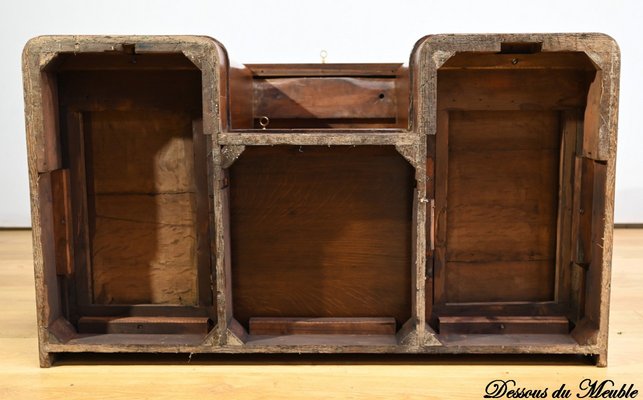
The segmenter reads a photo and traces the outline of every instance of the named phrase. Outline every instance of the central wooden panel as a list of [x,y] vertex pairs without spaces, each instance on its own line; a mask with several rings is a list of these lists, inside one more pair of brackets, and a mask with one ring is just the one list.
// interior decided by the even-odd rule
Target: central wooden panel
[[394,317],[399,325],[411,316],[411,276],[413,169],[391,146],[277,146],[273,147],[248,147],[230,169],[232,270],[232,285],[234,317],[247,327],[250,317]]
[[558,111],[451,111],[449,115],[449,139],[448,162],[446,284],[447,302],[545,301],[554,299],[559,156],[560,127]]

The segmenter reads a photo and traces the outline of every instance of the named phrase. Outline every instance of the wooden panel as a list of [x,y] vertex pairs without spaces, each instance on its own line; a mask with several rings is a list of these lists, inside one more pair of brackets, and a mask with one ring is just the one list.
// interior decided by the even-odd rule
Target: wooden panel
[[493,112],[483,111],[462,112],[452,111],[449,115],[448,167],[446,203],[446,254],[446,276],[439,276],[444,280],[447,303],[470,302],[542,301],[554,299],[557,219],[559,154],[560,140],[559,114],[554,112],[528,111]]
[[58,73],[58,79],[61,95],[59,101],[61,105],[74,109],[93,111],[117,110],[124,111],[152,109],[171,110],[183,110],[195,116],[200,115],[202,110],[201,95],[201,75],[199,71],[182,70],[176,71],[169,71],[153,70],[149,71],[127,70],[110,70],[106,71],[66,71]]
[[232,278],[235,318],[246,326],[250,317],[394,317],[400,324],[408,319],[411,311],[411,225],[413,182],[413,169],[392,147],[376,146],[322,146],[278,146],[272,147],[248,147],[230,170],[231,208]]
[[556,218],[558,186],[559,138],[557,113],[543,112],[451,112],[450,120],[447,232],[447,260],[465,262],[484,261],[553,260],[555,255]]
[[465,69],[469,70],[476,69],[506,69],[510,70],[521,69],[580,69],[593,71],[595,68],[590,59],[583,52],[542,52],[531,54],[507,54],[493,53],[463,52],[456,54],[444,63],[439,70],[458,69]]
[[446,262],[447,303],[479,302],[546,301],[554,298],[555,269],[552,261],[548,260],[522,261],[468,262]]
[[88,130],[91,139],[93,190],[92,201],[94,205],[92,244],[94,300],[102,304],[123,303],[196,304],[196,220],[195,187],[193,174],[194,158],[192,143],[192,121],[186,114],[149,112],[95,112],[91,114]]
[[584,107],[588,84],[588,73],[570,70],[440,70],[438,85],[439,109],[497,110],[540,110]]
[[249,335],[285,335],[308,334],[347,334],[370,335],[395,335],[396,331],[396,322],[394,318],[265,318],[251,318],[249,322]]
[[565,317],[547,316],[521,316],[499,317],[477,316],[457,317],[459,316],[444,316],[439,318],[440,326],[440,334],[455,334],[459,333],[470,334],[516,334],[520,333],[539,334],[567,334],[569,331],[569,322]]
[[122,334],[207,334],[210,328],[210,320],[206,317],[80,317],[78,324],[78,333]]
[[254,117],[267,116],[271,119],[288,118],[396,118],[396,104],[395,80],[388,78],[334,77],[302,77],[298,78],[278,78],[254,79]]

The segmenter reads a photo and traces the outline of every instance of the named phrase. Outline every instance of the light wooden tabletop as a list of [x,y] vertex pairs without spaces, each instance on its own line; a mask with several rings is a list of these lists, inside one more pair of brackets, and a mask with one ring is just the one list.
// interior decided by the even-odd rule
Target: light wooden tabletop
[[427,399],[439,398],[482,399],[488,384],[495,380],[514,380],[519,388],[548,390],[547,398],[552,398],[553,392],[564,384],[574,398],[584,392],[578,388],[584,379],[599,380],[612,379],[617,389],[633,384],[635,390],[643,390],[643,230],[630,229],[615,231],[609,350],[609,367],[597,368],[580,359],[541,357],[469,357],[427,358],[411,357],[379,358],[351,356],[347,357],[245,357],[239,360],[218,357],[194,358],[189,362],[186,356],[172,358],[146,357],[142,359],[131,356],[121,357],[108,356],[70,359],[50,369],[41,369],[38,365],[34,289],[31,254],[31,231],[0,231],[0,399],[173,399],[188,398],[196,400],[230,398],[234,399],[249,398],[278,399],[302,398]]

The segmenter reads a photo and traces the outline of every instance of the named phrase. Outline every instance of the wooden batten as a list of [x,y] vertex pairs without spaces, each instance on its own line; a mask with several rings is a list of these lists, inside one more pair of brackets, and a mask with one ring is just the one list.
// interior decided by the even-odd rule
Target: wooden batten
[[394,318],[268,318],[265,317],[261,318],[251,318],[249,322],[249,335],[282,335],[305,334],[344,334],[367,335],[395,335],[396,331],[396,323]]
[[499,317],[477,316],[463,316],[459,317],[439,317],[440,329],[440,334],[519,334],[523,333],[532,334],[567,334],[569,331],[569,322],[565,317],[547,316],[515,316]]

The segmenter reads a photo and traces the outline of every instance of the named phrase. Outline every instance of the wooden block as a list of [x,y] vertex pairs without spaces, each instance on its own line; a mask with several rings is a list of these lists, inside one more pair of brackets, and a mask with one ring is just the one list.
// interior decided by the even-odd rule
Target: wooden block
[[567,334],[569,331],[569,322],[565,317],[551,316],[505,316],[501,317],[487,316],[443,316],[439,318],[440,334],[509,334]]
[[211,323],[208,317],[80,317],[78,324],[79,333],[123,334],[130,334],[134,333],[141,334],[207,334],[211,327]]
[[394,318],[282,318],[257,317],[249,319],[250,335],[285,335],[318,334],[345,334],[368,335],[395,335],[396,331],[396,323]]

